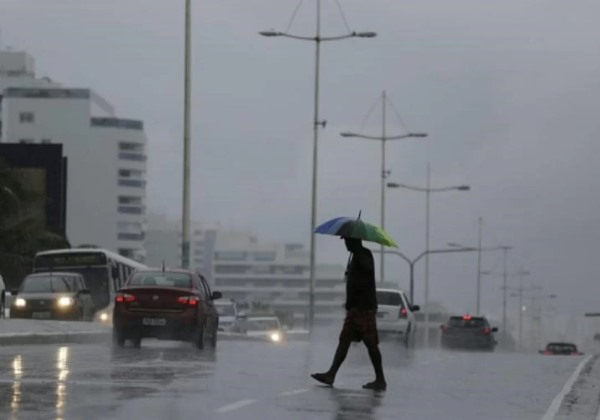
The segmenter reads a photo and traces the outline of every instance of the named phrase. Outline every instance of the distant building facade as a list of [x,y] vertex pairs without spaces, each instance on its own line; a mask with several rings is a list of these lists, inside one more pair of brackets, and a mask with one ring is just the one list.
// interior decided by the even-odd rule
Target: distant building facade
[[67,186],[66,226],[67,236],[73,245],[92,244],[113,250],[125,256],[141,261],[145,261],[146,193],[146,137],[142,121],[116,117],[114,109],[107,101],[90,89],[66,88],[46,78],[40,79],[35,77],[33,58],[25,52],[0,51],[0,143],[35,144],[62,144],[64,153],[69,163]]

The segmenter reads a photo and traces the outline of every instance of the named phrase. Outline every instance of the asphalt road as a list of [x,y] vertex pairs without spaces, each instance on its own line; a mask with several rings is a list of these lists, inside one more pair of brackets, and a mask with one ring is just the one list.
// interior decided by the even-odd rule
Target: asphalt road
[[364,346],[358,344],[352,347],[334,388],[321,387],[309,378],[309,373],[327,368],[336,342],[294,342],[278,345],[265,342],[221,341],[216,351],[198,351],[186,344],[146,341],[140,349],[129,348],[113,350],[110,343],[0,347],[0,418],[13,419],[210,419],[535,419],[542,419],[584,357],[550,357],[504,353],[473,353],[422,351],[405,352],[398,343],[383,343],[382,348],[389,389],[384,393],[361,390],[361,385],[371,380],[373,375]]

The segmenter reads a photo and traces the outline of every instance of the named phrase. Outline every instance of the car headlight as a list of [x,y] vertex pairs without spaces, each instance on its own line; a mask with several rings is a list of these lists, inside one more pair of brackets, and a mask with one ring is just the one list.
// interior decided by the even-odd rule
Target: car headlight
[[275,342],[279,342],[281,339],[281,338],[280,334],[275,332],[270,335],[271,340]]
[[16,307],[25,307],[26,305],[26,300],[22,298],[17,298],[14,303]]
[[66,307],[71,306],[74,302],[73,298],[69,297],[61,297],[58,301],[58,305],[62,307]]
[[108,321],[108,314],[106,312],[102,312],[99,317],[100,321],[104,322],[107,321]]

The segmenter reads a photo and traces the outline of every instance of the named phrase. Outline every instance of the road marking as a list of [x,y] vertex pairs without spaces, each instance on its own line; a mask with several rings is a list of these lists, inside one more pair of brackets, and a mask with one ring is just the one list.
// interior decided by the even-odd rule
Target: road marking
[[291,396],[301,394],[309,391],[307,390],[309,389],[297,389],[297,390],[282,392],[278,395],[283,396]]
[[550,420],[554,419],[560,408],[565,397],[571,390],[573,385],[579,376],[586,363],[593,357],[590,355],[580,362],[576,369],[571,376],[564,385],[560,393],[555,397],[547,411],[542,420]]
[[245,399],[222,407],[216,410],[216,412],[221,413],[230,412],[244,407],[255,403],[257,399]]

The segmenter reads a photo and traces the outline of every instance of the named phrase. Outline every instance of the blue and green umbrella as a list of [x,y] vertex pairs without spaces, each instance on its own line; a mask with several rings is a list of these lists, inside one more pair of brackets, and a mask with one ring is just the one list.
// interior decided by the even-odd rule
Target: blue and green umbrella
[[363,221],[359,218],[339,217],[332,219],[322,224],[315,229],[315,233],[329,235],[358,239],[369,242],[377,243],[386,246],[398,248],[397,244],[387,232],[378,226]]

